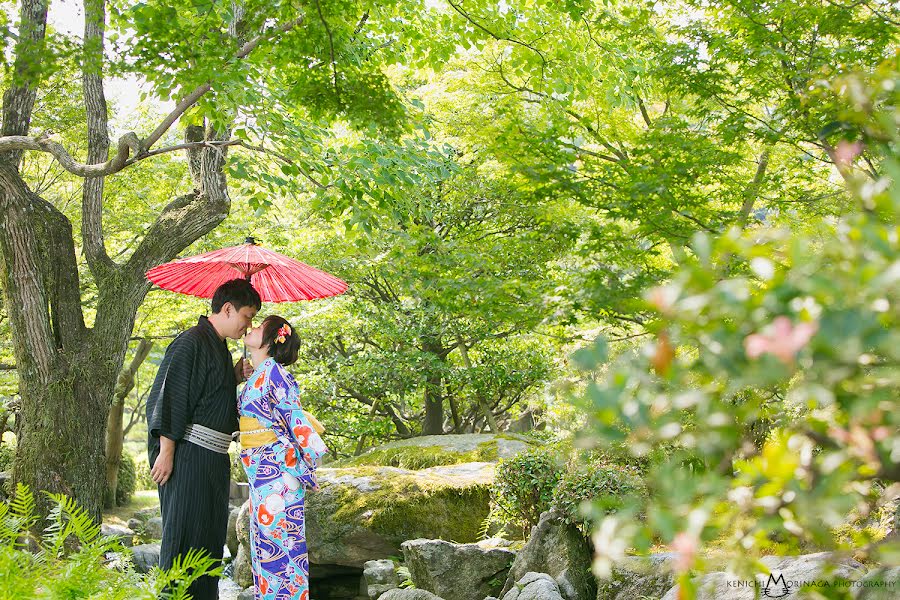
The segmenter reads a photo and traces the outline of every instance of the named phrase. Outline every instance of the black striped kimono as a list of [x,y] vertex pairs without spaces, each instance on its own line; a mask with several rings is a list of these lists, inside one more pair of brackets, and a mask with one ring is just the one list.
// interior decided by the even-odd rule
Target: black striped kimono
[[[206,449],[182,439],[188,424],[196,424],[229,434],[239,429],[236,399],[236,380],[231,356],[225,341],[219,338],[214,328],[206,317],[200,317],[197,325],[179,335],[168,347],[159,369],[147,403],[148,451],[151,468],[160,451],[160,435],[176,441],[172,475],[166,484],[158,487],[163,525],[160,559],[160,568],[169,569],[176,556],[185,554],[192,548],[204,549],[213,557],[221,560],[226,538],[230,471],[229,456]],[[218,595],[218,578],[203,576],[190,587],[194,600],[216,599]]]

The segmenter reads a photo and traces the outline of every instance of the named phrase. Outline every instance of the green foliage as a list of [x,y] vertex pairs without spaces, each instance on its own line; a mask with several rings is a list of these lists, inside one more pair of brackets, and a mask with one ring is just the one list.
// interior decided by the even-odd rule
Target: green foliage
[[[146,578],[136,573],[127,557],[130,551],[115,540],[100,538],[100,526],[71,499],[61,495],[48,494],[54,506],[47,518],[48,524],[41,538],[32,537],[31,528],[38,523],[33,496],[25,486],[18,485],[14,499],[0,506],[0,596],[7,598],[57,599],[62,598],[106,598],[118,600],[155,600],[166,590],[167,598],[185,600],[189,597],[187,590],[192,581],[205,574],[218,575],[221,571],[214,560],[197,552],[191,552],[167,571],[153,570]],[[108,564],[107,554],[114,551],[125,559],[117,565]]]
[[[759,226],[750,232],[733,229],[720,236],[697,235],[671,282],[647,294],[655,319],[649,327],[655,337],[640,349],[608,364],[580,400],[593,419],[592,434],[607,444],[620,445],[639,457],[665,444],[673,450],[650,461],[647,498],[607,516],[594,532],[600,571],[607,570],[619,556],[613,548],[647,551],[656,540],[673,543],[691,569],[704,569],[703,545],[715,539],[735,572],[749,572],[754,557],[766,552],[793,553],[809,548],[830,549],[863,545],[871,561],[893,562],[900,552],[896,543],[872,544],[879,536],[860,529],[855,536],[834,536],[851,515],[880,511],[895,495],[899,479],[896,430],[900,424],[900,332],[897,307],[900,303],[900,241],[896,227],[900,209],[897,92],[900,87],[895,62],[888,62],[864,75],[819,83],[813,93],[842,108],[841,120],[856,127],[847,137],[865,140],[872,160],[857,157],[858,148],[845,143],[836,146],[837,167],[859,207],[839,219],[817,219],[803,230]],[[893,491],[887,494],[874,493],[884,485]]]
[[634,467],[625,466],[605,461],[591,461],[584,465],[577,462],[571,465],[561,478],[553,494],[552,505],[560,511],[566,521],[577,526],[585,532],[589,532],[593,523],[603,516],[617,511],[631,502],[633,497],[646,493],[641,473]]
[[511,526],[517,534],[526,534],[537,523],[541,513],[552,508],[557,510],[566,522],[576,525],[585,533],[589,532],[591,525],[601,518],[635,502],[634,497],[646,495],[646,486],[643,480],[645,461],[635,459],[620,448],[613,448],[604,452],[594,451],[587,453],[573,449],[570,441],[563,439],[539,448],[530,449],[510,459],[501,460],[497,467],[491,498],[491,513],[482,525],[482,537],[486,537],[494,526]]
[[542,448],[523,452],[510,459],[502,460],[497,464],[495,481],[491,491],[492,514],[496,519],[516,527],[523,535],[538,523],[540,515],[551,507],[555,490],[565,471],[554,454]]
[[135,491],[154,490],[158,487],[153,480],[150,471],[150,467],[146,460],[137,460],[135,463]]
[[120,460],[118,472],[116,492],[116,504],[119,506],[126,504],[134,493],[136,489],[137,480],[136,475],[136,464],[134,459],[128,452],[123,452]]
[[404,566],[397,566],[396,571],[399,582],[399,587],[402,589],[411,589],[415,588],[411,573],[408,567]]
[[238,456],[230,456],[230,476],[231,480],[241,483],[247,483],[247,475],[243,465]]
[[15,458],[16,447],[14,443],[6,442],[0,443],[0,471],[11,472],[12,470]]

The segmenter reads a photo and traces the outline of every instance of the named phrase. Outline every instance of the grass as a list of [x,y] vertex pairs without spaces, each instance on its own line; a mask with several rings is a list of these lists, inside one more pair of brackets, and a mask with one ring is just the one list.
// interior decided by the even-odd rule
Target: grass
[[103,511],[103,522],[111,524],[126,525],[128,521],[136,511],[147,508],[158,506],[159,502],[157,490],[141,490],[135,492],[127,504]]

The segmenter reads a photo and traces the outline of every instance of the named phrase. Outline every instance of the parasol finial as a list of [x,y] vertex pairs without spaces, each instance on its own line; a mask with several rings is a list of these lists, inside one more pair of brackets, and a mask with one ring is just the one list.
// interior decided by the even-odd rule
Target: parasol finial
[[244,243],[246,244],[257,245],[257,243],[254,237],[250,236],[249,236],[245,238]]

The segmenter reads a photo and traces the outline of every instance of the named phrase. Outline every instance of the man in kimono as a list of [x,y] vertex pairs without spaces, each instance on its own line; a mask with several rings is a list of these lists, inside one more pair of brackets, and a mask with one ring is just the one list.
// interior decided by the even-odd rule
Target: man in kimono
[[[197,325],[179,335],[167,348],[147,402],[148,450],[152,478],[158,484],[163,530],[159,567],[169,569],[177,556],[183,556],[193,549],[202,549],[215,559],[222,560],[229,510],[230,461],[227,452],[232,433],[239,428],[235,387],[246,378],[245,363],[242,358],[234,366],[225,339],[242,339],[261,306],[260,296],[247,279],[236,279],[219,286],[212,299],[210,317],[200,316]],[[190,586],[190,592],[195,600],[215,600],[218,596],[218,578],[202,576]]]

